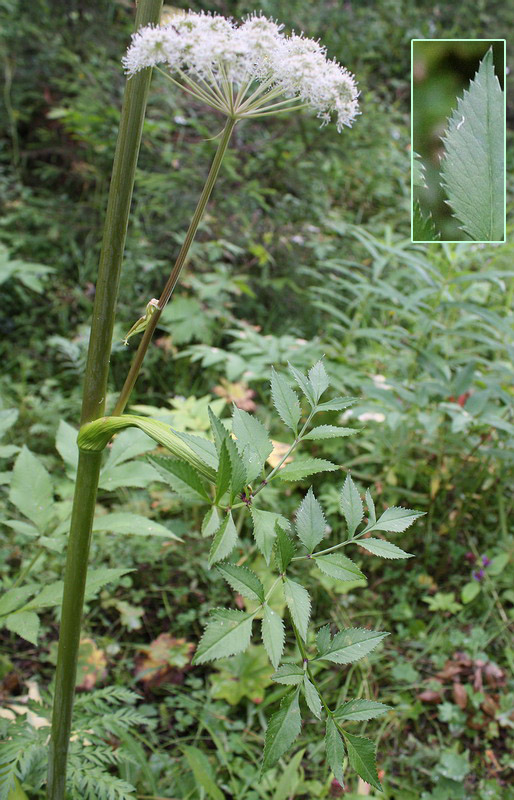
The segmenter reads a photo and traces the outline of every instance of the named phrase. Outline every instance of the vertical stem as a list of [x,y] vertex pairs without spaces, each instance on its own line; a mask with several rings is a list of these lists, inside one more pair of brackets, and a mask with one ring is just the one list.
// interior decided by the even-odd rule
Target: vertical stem
[[[146,107],[146,103],[151,77],[151,69],[145,69],[128,80],[126,85],[108,200],[97,282],[90,340],[85,376],[81,424],[89,422],[103,415],[104,411],[112,337],[123,255],[136,168]],[[136,29],[151,22],[158,23],[163,0],[139,0],[135,25]]]
[[66,767],[75,691],[77,661],[89,550],[102,453],[80,451],[77,473],[75,499],[72,514],[65,572],[65,580],[57,666],[50,749],[48,780],[48,800],[60,800],[65,797]]
[[176,261],[158,302],[158,306],[150,318],[113,412],[113,417],[122,415],[138,376],[142,364],[160,316],[171,296],[179,278],[206,207],[216,180],[234,128],[237,121],[237,118],[229,118],[224,129],[206,181]]
[[[104,412],[112,335],[121,268],[136,167],[152,70],[146,69],[127,82],[124,96],[105,221],[84,386],[81,422],[85,423],[98,418]],[[56,675],[56,684],[49,755],[47,800],[65,800],[67,758],[74,700],[77,659],[89,549],[101,461],[101,453],[80,451],[66,562],[62,612]],[[136,16],[136,29],[147,23],[158,23],[163,0],[139,0]]]

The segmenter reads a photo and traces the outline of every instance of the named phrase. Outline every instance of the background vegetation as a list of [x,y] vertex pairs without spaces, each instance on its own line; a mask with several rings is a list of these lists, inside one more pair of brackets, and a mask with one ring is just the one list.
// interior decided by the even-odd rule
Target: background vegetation
[[[182,285],[165,316],[132,400],[137,409],[154,407],[179,430],[208,430],[208,402],[227,416],[233,401],[271,423],[270,365],[308,367],[322,355],[336,391],[361,398],[345,424],[361,429],[358,437],[313,445],[313,453],[331,458],[363,485],[373,484],[382,506],[402,504],[428,512],[401,544],[417,557],[405,562],[373,562],[367,587],[354,594],[327,577],[315,597],[317,619],[393,631],[383,647],[331,682],[342,698],[347,688],[395,707],[383,721],[356,725],[379,742],[379,766],[386,797],[401,800],[499,799],[512,797],[514,709],[512,623],[512,444],[514,245],[505,246],[410,244],[410,38],[507,38],[513,33],[514,12],[507,4],[460,2],[453,6],[403,0],[354,3],[264,0],[259,8],[291,27],[323,40],[330,53],[355,73],[361,90],[362,117],[341,135],[303,114],[239,126]],[[0,280],[2,284],[0,331],[1,517],[5,523],[0,541],[2,589],[30,587],[33,593],[62,577],[64,533],[72,492],[71,426],[76,426],[103,216],[124,80],[119,61],[132,31],[133,9],[130,0],[0,0],[4,107],[0,120]],[[112,447],[104,471],[98,511],[142,514],[186,541],[96,532],[92,550],[92,567],[116,570],[87,606],[80,684],[85,699],[94,687],[129,687],[138,693],[135,734],[129,739],[120,728],[111,745],[130,754],[117,773],[137,787],[138,797],[196,798],[223,796],[246,800],[340,796],[342,789],[328,777],[314,726],[305,725],[294,758],[257,783],[265,720],[284,687],[273,687],[260,647],[227,663],[191,669],[189,661],[210,607],[230,603],[231,591],[206,567],[209,542],[202,537],[198,510],[158,477],[143,457],[154,444],[128,431]],[[121,386],[131,355],[120,339],[163,284],[204,179],[221,121],[154,76],[134,197],[112,360],[112,390]],[[51,603],[41,604],[38,647],[5,628],[0,637],[0,690],[4,709],[21,705],[35,679],[44,694],[52,678],[58,615]],[[9,483],[24,444],[52,476],[44,536],[29,531],[26,512]],[[319,476],[315,490],[338,527],[336,479]],[[247,2],[194,3],[192,7],[240,16],[258,7]],[[512,202],[512,97],[507,98],[508,223]],[[295,508],[303,494],[301,483],[286,497],[270,494],[283,515]],[[30,797],[41,797],[36,767],[24,785]],[[243,554],[258,573],[260,563],[248,536]],[[350,778],[347,796],[368,793],[368,787]],[[280,443],[286,431],[276,425],[272,436]],[[30,461],[26,486],[36,473]]]

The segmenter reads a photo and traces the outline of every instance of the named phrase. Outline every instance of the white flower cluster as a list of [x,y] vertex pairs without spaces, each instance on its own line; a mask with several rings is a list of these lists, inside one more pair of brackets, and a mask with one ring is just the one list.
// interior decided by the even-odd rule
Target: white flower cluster
[[192,12],[178,13],[166,24],[158,27],[148,26],[135,33],[123,63],[130,77],[142,69],[162,64],[166,66],[170,77],[187,91],[215,108],[235,118],[264,116],[307,106],[313,108],[324,124],[335,118],[338,131],[353,121],[358,113],[358,93],[353,76],[335,61],[328,60],[325,48],[317,42],[302,35],[285,36],[281,25],[261,15],[254,14],[238,25],[223,16]]

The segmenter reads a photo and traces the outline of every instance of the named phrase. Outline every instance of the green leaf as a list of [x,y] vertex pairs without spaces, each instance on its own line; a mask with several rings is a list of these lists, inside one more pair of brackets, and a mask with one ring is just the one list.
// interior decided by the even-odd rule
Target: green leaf
[[215,534],[221,523],[221,515],[220,511],[216,506],[212,506],[207,512],[202,520],[201,531],[203,537],[207,538]]
[[316,403],[318,402],[322,394],[325,392],[329,385],[329,379],[322,360],[320,360],[309,370],[308,377],[313,391],[313,395]]
[[6,617],[3,623],[8,630],[18,635],[36,646],[40,622],[38,615],[32,611],[24,611],[17,613],[13,613]]
[[32,538],[37,538],[41,536],[37,528],[30,524],[26,522],[19,520],[2,520],[3,524],[7,526],[13,530],[17,533],[23,536],[28,536]]
[[322,709],[321,702],[316,688],[304,672],[303,685],[306,703],[312,713],[319,719],[321,719]]
[[124,575],[135,570],[128,568],[112,568],[100,567],[100,568],[89,570],[87,575],[85,593],[85,599],[88,600],[93,598],[101,588],[108,584],[118,580]]
[[346,581],[365,580],[365,576],[351,560],[339,553],[333,552],[325,555],[317,556],[313,556],[316,565],[324,573],[332,577],[342,581]]
[[68,423],[61,419],[58,428],[56,438],[56,448],[64,461],[74,473],[76,471],[78,460],[79,452],[77,444],[77,437],[78,431]]
[[368,512],[368,526],[371,527],[376,521],[376,513],[374,501],[368,488],[367,490],[366,488],[365,499]]
[[299,481],[310,475],[326,471],[333,471],[338,469],[337,465],[324,459],[316,458],[304,458],[287,464],[278,471],[277,476],[283,480],[292,481]]
[[234,406],[233,415],[233,432],[236,438],[236,445],[247,470],[247,481],[251,482],[259,475],[266,460],[273,450],[273,446],[266,430],[257,418]]
[[189,768],[193,774],[196,785],[202,788],[212,800],[224,800],[224,795],[217,785],[215,776],[210,763],[206,755],[199,749],[193,746],[183,746],[182,749],[188,763]]
[[434,242],[439,240],[440,236],[435,227],[431,213],[424,217],[419,203],[415,198],[412,208],[412,240],[415,242]]
[[480,592],[481,588],[479,581],[472,581],[467,583],[462,587],[461,594],[461,601],[463,604],[467,604],[473,601],[477,596]]
[[160,442],[179,458],[187,461],[211,482],[215,482],[214,470],[216,472],[218,465],[218,458],[215,446],[209,439],[186,432],[178,431],[174,431],[170,428],[170,434],[176,437],[184,443],[196,455],[197,459],[193,459],[186,451],[182,454],[180,447],[176,446],[176,450],[171,449],[171,442],[168,442],[163,436],[163,442]]
[[316,403],[312,386],[309,380],[303,373],[288,362],[288,367],[296,381],[297,384],[307,399],[312,408]]
[[26,611],[43,609],[41,608],[56,606],[60,605],[62,601],[64,582],[60,580],[45,586],[40,593],[23,606],[21,610]]
[[246,567],[226,562],[217,566],[217,569],[233,590],[250,600],[254,600],[263,603],[264,601],[264,588],[260,580],[255,573]]
[[356,529],[364,516],[364,510],[361,498],[349,473],[342,488],[340,500],[340,506],[348,527],[348,539],[354,535]]
[[351,628],[340,631],[336,634],[332,640],[329,647],[317,658],[340,664],[346,664],[356,662],[371,652],[389,633],[357,628]]
[[228,431],[225,427],[220,419],[212,410],[211,405],[208,408],[208,414],[211,428],[216,449],[219,456],[221,449],[221,447],[228,437]]
[[301,417],[301,408],[297,394],[293,391],[285,379],[272,368],[271,391],[274,406],[283,422],[296,434],[299,421]]
[[111,491],[121,488],[133,487],[140,488],[147,488],[149,484],[159,480],[159,475],[151,466],[140,461],[134,461],[127,463],[123,463],[113,466],[111,466],[109,461],[101,472],[99,484],[100,488]]
[[26,586],[11,589],[2,594],[0,598],[0,616],[4,616],[17,609],[22,607],[26,600],[33,594],[36,589],[36,586]]
[[379,781],[376,768],[375,745],[372,741],[366,738],[350,734],[345,731],[343,733],[347,749],[350,764],[360,777],[365,781],[382,792],[382,787]]
[[299,689],[284,697],[281,703],[279,711],[272,715],[267,726],[261,772],[273,767],[284,753],[288,750],[299,734],[301,729],[301,717],[299,703]]
[[8,408],[0,410],[0,438],[15,424],[18,418],[19,414],[18,409],[14,408]]
[[321,425],[310,430],[307,434],[303,436],[303,440],[321,440],[345,437],[353,435],[359,432],[359,429],[342,427],[334,425]]
[[276,533],[275,558],[278,571],[284,574],[296,551],[296,548],[293,542],[287,533],[283,530],[278,522],[276,522]]
[[357,402],[357,398],[349,397],[337,397],[333,399],[322,403],[317,405],[317,411],[340,411],[344,410]]
[[252,507],[251,514],[254,527],[253,532],[257,546],[264,557],[269,567],[276,536],[276,524],[278,523],[282,529],[286,530],[290,527],[287,519],[278,513],[265,511]]
[[385,540],[372,538],[367,538],[358,540],[359,547],[360,546],[369,552],[380,557],[388,559],[400,559],[413,557],[413,555],[404,551],[395,545]]
[[276,669],[280,662],[284,648],[285,638],[284,625],[278,613],[273,610],[266,604],[263,609],[262,628],[262,635],[263,643],[272,665]]
[[310,487],[297,511],[295,524],[297,533],[300,539],[310,554],[324,537],[326,532],[326,522],[322,508],[320,504],[317,500],[311,488]]
[[225,442],[229,455],[232,475],[231,476],[231,503],[233,503],[235,498],[239,496],[241,492],[247,483],[247,470],[244,462],[240,455],[235,442],[229,435]]
[[375,701],[371,701],[363,699],[353,699],[338,707],[334,712],[335,718],[340,721],[347,720],[351,720],[362,721],[372,719],[388,712],[392,707]]
[[153,536],[182,541],[184,541],[165,526],[146,517],[128,512],[114,512],[96,517],[92,529],[94,532],[101,531],[107,531],[113,533],[143,536]]
[[228,449],[225,441],[223,441],[220,446],[219,461],[216,479],[216,493],[215,502],[218,503],[228,489],[231,484],[232,470]]
[[198,472],[187,462],[167,457],[157,456],[148,456],[147,459],[150,463],[175,492],[188,499],[212,502],[209,494]]
[[224,518],[214,537],[209,554],[209,568],[215,563],[228,557],[236,545],[238,537],[236,528],[230,511]]
[[450,205],[469,236],[476,241],[499,241],[504,239],[504,145],[505,125],[503,93],[493,67],[493,52],[491,47],[483,59],[469,88],[458,101],[457,107],[450,118],[447,132],[443,140],[445,151],[441,166],[442,182],[447,191]]
[[328,763],[336,779],[343,788],[344,786],[343,764],[345,751],[342,738],[333,719],[329,716],[326,723],[325,747]]
[[297,685],[303,682],[304,671],[302,667],[292,663],[285,663],[280,666],[273,675],[272,679],[276,682],[283,684],[288,684]]
[[198,665],[242,652],[248,648],[251,639],[253,615],[239,610],[231,609],[216,608],[211,611],[211,616],[198,646],[192,663]]
[[421,159],[421,157],[418,153],[414,152],[412,154],[412,183],[414,187],[427,188],[425,173],[425,166]]
[[365,531],[368,532],[372,530],[380,530],[390,532],[403,532],[418,519],[426,513],[415,511],[401,507],[390,507],[383,512],[379,519],[366,527]]
[[300,635],[304,641],[306,640],[311,608],[310,596],[305,588],[296,582],[285,576],[284,581],[284,591],[285,599],[295,625]]
[[327,652],[331,644],[331,640],[330,627],[328,624],[319,629],[316,636],[316,644],[318,652],[320,656]]
[[52,481],[49,474],[43,465],[26,446],[23,446],[15,462],[10,489],[9,499],[17,507],[20,512],[35,524],[40,531],[44,531],[52,517],[54,509]]

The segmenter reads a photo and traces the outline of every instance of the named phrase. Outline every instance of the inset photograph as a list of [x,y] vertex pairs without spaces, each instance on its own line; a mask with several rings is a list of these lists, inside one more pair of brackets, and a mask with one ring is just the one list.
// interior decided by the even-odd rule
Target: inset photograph
[[412,160],[411,164],[412,242],[505,242],[505,40],[458,39],[413,40],[411,44],[411,126]]

